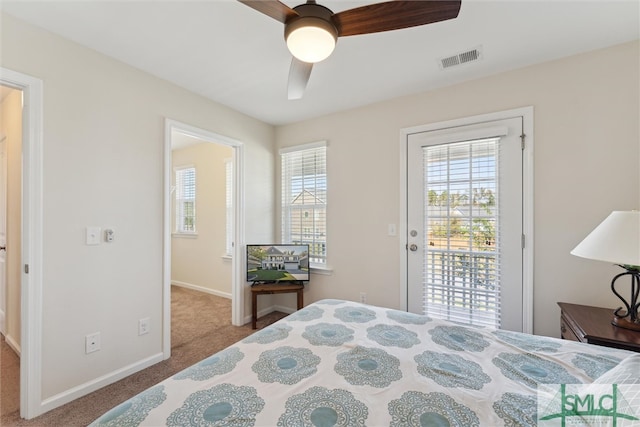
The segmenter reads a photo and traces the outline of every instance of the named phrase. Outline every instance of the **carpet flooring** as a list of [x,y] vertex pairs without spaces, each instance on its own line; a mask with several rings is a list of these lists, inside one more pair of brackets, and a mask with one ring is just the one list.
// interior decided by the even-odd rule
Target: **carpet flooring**
[[[172,286],[172,328],[171,337],[172,349],[170,358],[83,397],[30,420],[24,420],[19,417],[19,359],[2,338],[0,358],[0,425],[15,427],[29,426],[48,427],[66,427],[85,426],[96,419],[103,413],[136,394],[208,356],[244,338],[253,332],[250,323],[241,327],[231,326],[231,300],[179,287]],[[287,316],[280,312],[274,312],[258,319],[258,329]]]

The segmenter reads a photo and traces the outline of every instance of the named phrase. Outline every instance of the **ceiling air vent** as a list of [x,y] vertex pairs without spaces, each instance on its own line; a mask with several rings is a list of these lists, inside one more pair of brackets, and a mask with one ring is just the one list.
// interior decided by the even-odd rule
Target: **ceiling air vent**
[[440,68],[443,69],[449,68],[463,64],[476,61],[482,59],[482,47],[478,47],[471,50],[466,51],[455,55],[443,58],[440,61]]

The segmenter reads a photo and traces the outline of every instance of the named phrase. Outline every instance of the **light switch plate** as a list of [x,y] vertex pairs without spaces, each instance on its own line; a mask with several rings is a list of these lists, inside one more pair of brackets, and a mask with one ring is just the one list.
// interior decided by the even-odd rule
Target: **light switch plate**
[[99,245],[101,242],[101,227],[93,226],[87,226],[86,229],[86,245]]

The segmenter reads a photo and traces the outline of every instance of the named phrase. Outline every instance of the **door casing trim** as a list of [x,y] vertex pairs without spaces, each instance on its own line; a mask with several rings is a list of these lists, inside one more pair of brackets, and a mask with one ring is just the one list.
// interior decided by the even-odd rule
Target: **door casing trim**
[[400,224],[399,228],[400,276],[400,308],[406,311],[408,307],[408,283],[407,270],[408,264],[407,247],[408,243],[407,234],[408,215],[407,208],[408,174],[407,150],[409,135],[417,133],[431,131],[439,129],[469,125],[486,122],[521,117],[525,143],[523,151],[523,232],[525,236],[525,246],[523,250],[523,269],[522,273],[523,287],[522,315],[523,333],[533,333],[533,315],[534,241],[534,112],[533,105],[519,108],[462,118],[405,128],[400,130]]

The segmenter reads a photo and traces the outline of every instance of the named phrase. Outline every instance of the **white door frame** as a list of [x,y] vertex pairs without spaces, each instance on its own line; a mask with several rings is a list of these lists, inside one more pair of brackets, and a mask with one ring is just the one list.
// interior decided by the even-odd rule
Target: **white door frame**
[[407,269],[408,262],[407,245],[407,216],[407,195],[408,187],[407,176],[408,170],[407,147],[409,134],[424,132],[451,127],[456,127],[516,117],[522,117],[526,148],[523,152],[523,230],[526,242],[523,253],[523,332],[533,333],[533,292],[534,218],[533,203],[534,199],[533,158],[534,137],[533,120],[533,106],[509,110],[418,126],[400,129],[400,204],[399,248],[400,256],[400,303],[403,310],[408,310]]
[[22,250],[21,257],[23,266],[21,276],[21,326],[20,349],[20,416],[29,419],[42,413],[42,337],[43,333],[42,322],[43,244],[43,215],[42,208],[43,186],[43,81],[37,78],[0,67],[0,83],[23,91],[22,133],[22,221],[21,238]]
[[236,326],[243,325],[244,295],[239,280],[243,277],[242,250],[244,242],[244,146],[241,141],[167,118],[165,122],[164,171],[164,217],[163,272],[163,347],[164,359],[169,358],[171,350],[170,335],[171,313],[171,193],[171,176],[172,172],[171,159],[171,132],[176,131],[209,142],[225,145],[233,148],[233,208],[234,228],[232,262],[232,324]]

